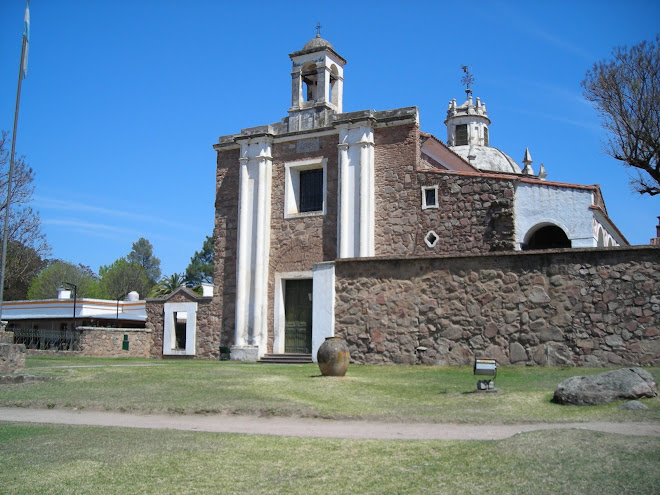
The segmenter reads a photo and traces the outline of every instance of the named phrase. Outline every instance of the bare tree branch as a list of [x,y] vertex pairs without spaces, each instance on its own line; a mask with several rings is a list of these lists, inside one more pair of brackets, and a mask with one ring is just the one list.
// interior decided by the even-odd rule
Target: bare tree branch
[[656,36],[653,42],[643,42],[630,48],[620,47],[613,50],[612,59],[598,62],[587,73],[582,85],[586,99],[594,104],[602,117],[602,123],[608,134],[604,147],[607,153],[627,166],[638,170],[631,177],[631,184],[634,190],[641,194],[655,195],[660,193],[660,36]]
[[[29,285],[33,278],[44,265],[44,258],[50,254],[50,248],[47,243],[45,235],[42,231],[39,214],[30,207],[34,190],[34,171],[25,162],[23,157],[15,158],[12,180],[11,203],[8,228],[7,259],[5,276],[4,299],[9,300],[26,298]],[[10,160],[9,153],[9,134],[3,130],[0,134],[0,218],[4,219],[7,203],[7,190]]]

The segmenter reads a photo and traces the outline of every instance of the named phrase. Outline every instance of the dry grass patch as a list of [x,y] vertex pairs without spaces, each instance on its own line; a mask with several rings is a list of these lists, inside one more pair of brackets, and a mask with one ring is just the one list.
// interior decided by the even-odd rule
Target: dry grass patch
[[0,424],[0,484],[3,492],[15,494],[123,494],[127,493],[176,494],[301,494],[330,492],[334,494],[417,494],[421,493],[452,494],[480,491],[496,494],[654,494],[660,484],[660,440],[583,431],[545,431],[521,434],[503,441],[406,441],[310,439],[110,428]]

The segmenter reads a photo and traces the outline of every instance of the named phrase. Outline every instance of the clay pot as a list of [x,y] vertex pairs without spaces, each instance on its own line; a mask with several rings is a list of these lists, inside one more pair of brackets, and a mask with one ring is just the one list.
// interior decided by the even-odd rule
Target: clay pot
[[344,376],[348,367],[350,356],[349,350],[347,345],[343,339],[339,337],[328,337],[320,347],[317,353],[317,361],[322,375],[327,376]]

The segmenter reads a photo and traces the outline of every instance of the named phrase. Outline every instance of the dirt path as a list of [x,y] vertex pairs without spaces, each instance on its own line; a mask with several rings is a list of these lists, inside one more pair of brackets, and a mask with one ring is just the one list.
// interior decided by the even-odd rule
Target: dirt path
[[126,427],[131,428],[164,429],[226,433],[276,435],[284,436],[359,439],[461,440],[496,440],[510,437],[518,433],[540,430],[571,429],[581,429],[630,435],[660,437],[660,423],[611,423],[605,422],[545,424],[495,425],[477,425],[398,423],[329,420],[302,418],[263,417],[222,415],[199,415],[179,416],[173,415],[127,414],[116,412],[108,412],[49,409],[0,408],[0,421],[59,424]]

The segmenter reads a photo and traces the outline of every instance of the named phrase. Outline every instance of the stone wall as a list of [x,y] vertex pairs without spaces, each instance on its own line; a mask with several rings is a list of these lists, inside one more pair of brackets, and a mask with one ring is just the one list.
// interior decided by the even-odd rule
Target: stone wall
[[[88,327],[77,327],[82,333],[80,339],[80,351],[78,355],[96,357],[136,357],[149,358],[152,344],[152,332],[146,329],[132,328],[110,328]],[[123,349],[124,336],[128,336],[129,347],[128,351]]]
[[[473,174],[431,170],[433,164],[419,151],[419,128],[413,124],[377,129],[375,134],[376,202],[376,256],[435,256],[450,254],[483,253],[498,251],[511,251],[515,248],[514,225],[514,209],[515,181],[508,177],[498,177],[493,174]],[[422,186],[438,186],[438,208],[422,209]],[[431,230],[438,237],[438,241],[432,248],[423,240]]]
[[195,341],[196,341],[195,357],[206,359],[219,359],[219,350],[222,338],[220,325],[221,319],[218,301],[214,298],[202,297],[193,298],[184,292],[178,292],[168,299],[152,299],[146,301],[147,322],[146,326],[152,334],[148,357],[163,358],[164,308],[164,303],[169,302],[173,303],[182,302],[197,302],[196,325]]
[[25,367],[26,349],[23,344],[14,344],[14,334],[10,332],[4,332],[4,325],[0,330],[0,373],[13,373],[21,370]]
[[[498,251],[513,251],[515,246],[514,225],[514,181],[510,179],[487,176],[428,171],[416,173],[420,191],[422,186],[438,186],[438,208],[421,209],[419,197],[416,206],[421,212],[414,256],[434,256],[450,254],[483,253]],[[435,247],[429,247],[423,239],[432,230],[439,239]]]
[[352,260],[336,261],[336,334],[347,340],[354,363],[415,363],[445,365],[464,365],[473,363],[474,357],[487,356],[496,358],[500,364],[565,366],[660,365],[660,247],[628,247],[624,248],[558,250],[433,258]]

